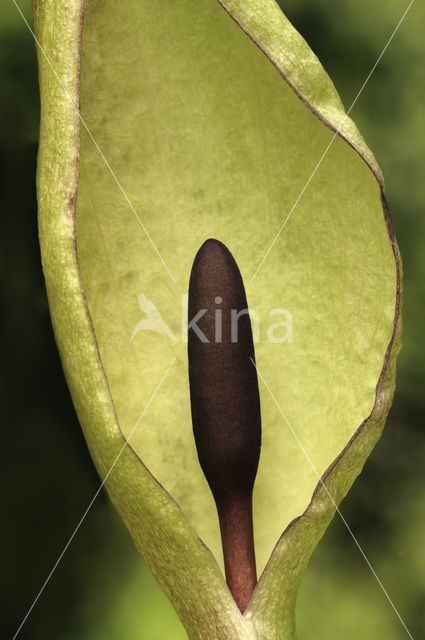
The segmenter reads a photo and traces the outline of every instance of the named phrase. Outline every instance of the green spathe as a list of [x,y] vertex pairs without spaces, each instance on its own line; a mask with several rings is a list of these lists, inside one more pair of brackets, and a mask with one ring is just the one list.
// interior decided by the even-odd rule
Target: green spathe
[[[294,608],[298,583],[311,553],[381,433],[394,388],[395,358],[399,348],[399,258],[382,196],[382,176],[375,159],[344,110],[334,88],[317,59],[272,0],[204,0],[116,2],[44,1],[35,2],[35,31],[63,86],[39,51],[42,112],[38,186],[43,264],[55,331],[69,385],[89,447],[102,479],[106,476],[148,403],[147,410],[107,479],[108,491],[140,550],[180,616],[191,638],[293,640],[295,634]],[[182,296],[186,294],[191,264],[198,247],[209,237],[217,237],[232,250],[244,278],[249,303],[260,319],[260,342],[256,344],[257,366],[273,397],[260,380],[264,444],[254,493],[254,520],[258,569],[263,573],[245,616],[241,616],[229,593],[217,561],[222,564],[218,526],[213,501],[198,462],[191,429],[186,345],[181,339]],[[265,336],[271,310],[287,309],[293,317],[292,342],[272,343]],[[143,316],[137,302],[140,293],[155,305],[174,337],[151,331],[133,331]],[[340,131],[259,272],[251,278],[339,127]],[[80,102],[83,119],[99,147],[80,124],[75,106]],[[99,149],[134,207],[130,208]],[[325,474],[331,501],[317,477]],[[172,275],[154,250],[151,239]]]

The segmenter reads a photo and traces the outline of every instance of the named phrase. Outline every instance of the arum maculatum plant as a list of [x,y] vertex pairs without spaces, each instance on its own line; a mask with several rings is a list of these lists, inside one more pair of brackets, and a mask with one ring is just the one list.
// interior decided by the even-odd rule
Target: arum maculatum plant
[[400,344],[400,260],[385,200],[382,173],[319,62],[273,0],[127,0],[35,0],[42,112],[38,172],[39,225],[44,270],[54,328],[69,386],[96,468],[136,545],[178,613],[192,640],[294,640],[296,592],[309,557],[381,434],[394,390],[395,360]]

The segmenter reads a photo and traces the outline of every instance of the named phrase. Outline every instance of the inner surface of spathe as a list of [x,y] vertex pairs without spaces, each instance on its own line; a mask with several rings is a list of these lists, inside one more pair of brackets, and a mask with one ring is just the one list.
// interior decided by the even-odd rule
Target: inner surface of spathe
[[[213,0],[152,3],[146,0],[120,3],[93,1],[87,4],[84,22],[81,69],[81,113],[134,209],[130,207],[87,133],[82,129],[77,207],[77,245],[82,277],[104,366],[124,437],[128,437],[156,390],[156,395],[129,442],[152,473],[178,503],[198,533],[221,563],[221,543],[213,498],[199,466],[191,425],[185,326],[188,282],[193,258],[204,240],[212,236],[225,243],[236,259],[245,282],[249,306],[257,317],[256,362],[268,388],[260,381],[263,432],[261,457],[254,493],[254,525],[258,569],[261,573],[277,540],[290,521],[305,510],[321,475],[337,456],[373,407],[376,386],[392,331],[395,301],[395,264],[381,206],[377,182],[360,157],[342,139],[336,138],[255,279],[251,279],[334,134],[305,107],[260,50]],[[175,357],[175,363],[158,389],[161,378]]]

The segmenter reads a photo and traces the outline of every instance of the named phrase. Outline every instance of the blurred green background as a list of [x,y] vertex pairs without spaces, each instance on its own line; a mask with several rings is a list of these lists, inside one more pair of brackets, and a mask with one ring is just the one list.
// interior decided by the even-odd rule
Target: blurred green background
[[[2,532],[2,638],[12,638],[100,483],[90,459],[67,391],[53,338],[41,270],[36,225],[35,175],[39,111],[35,49],[32,37],[11,0],[0,0],[0,108],[2,260],[4,342],[3,363]],[[351,113],[383,168],[387,183],[387,195],[405,266],[404,347],[399,362],[398,390],[384,435],[341,508],[343,513],[415,640],[425,637],[425,346],[423,338],[425,314],[423,284],[425,277],[425,172],[425,45],[423,37],[425,6],[416,1]],[[19,639],[100,640],[181,640],[187,637],[177,617],[136,552],[130,538],[103,492],[95,503],[20,632]],[[297,608],[299,640],[369,639],[402,640],[407,634],[338,515],[314,554],[302,584]],[[405,0],[280,0],[282,8],[321,59],[348,109],[408,4]],[[30,1],[19,0],[19,5],[31,24]]]

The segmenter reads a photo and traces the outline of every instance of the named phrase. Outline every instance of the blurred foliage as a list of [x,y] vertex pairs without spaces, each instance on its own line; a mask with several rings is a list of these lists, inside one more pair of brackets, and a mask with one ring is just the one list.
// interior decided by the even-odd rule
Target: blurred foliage
[[[2,459],[2,571],[3,637],[12,638],[99,486],[64,381],[52,333],[41,270],[36,227],[35,174],[39,112],[35,50],[31,35],[11,0],[0,0],[0,78],[3,98],[0,103],[1,197],[3,306],[3,426],[5,444]],[[404,320],[404,348],[400,358],[397,394],[384,436],[340,509],[414,638],[425,638],[425,393],[424,297],[425,263],[423,251],[425,231],[423,173],[425,162],[425,48],[423,38],[425,6],[415,3],[351,112],[384,171],[391,214],[404,261],[405,283]],[[103,492],[91,509],[20,632],[20,639],[101,640],[183,640],[186,636],[170,605],[136,552],[129,537]],[[340,518],[336,517],[314,555],[301,587],[298,608],[299,640],[357,639],[397,640],[409,637]],[[321,59],[348,109],[408,5],[407,0],[319,0],[280,0],[281,7]],[[19,5],[31,24],[30,2],[21,0]]]

